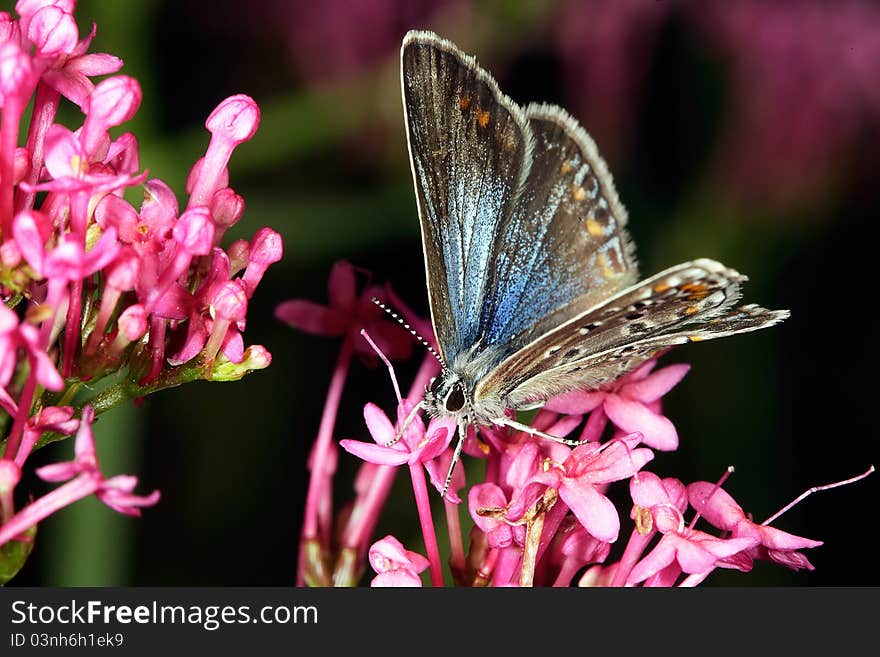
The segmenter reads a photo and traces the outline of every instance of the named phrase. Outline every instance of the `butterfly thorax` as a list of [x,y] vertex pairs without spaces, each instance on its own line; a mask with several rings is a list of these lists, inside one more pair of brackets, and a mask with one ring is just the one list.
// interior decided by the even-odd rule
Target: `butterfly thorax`
[[470,349],[454,358],[451,367],[444,367],[440,375],[431,382],[426,391],[424,402],[427,412],[433,417],[454,417],[459,423],[463,420],[470,424],[490,425],[495,420],[503,416],[508,406],[500,396],[481,394],[476,393],[477,383],[484,378],[487,370],[497,363],[500,355],[496,349],[490,348],[483,350]]

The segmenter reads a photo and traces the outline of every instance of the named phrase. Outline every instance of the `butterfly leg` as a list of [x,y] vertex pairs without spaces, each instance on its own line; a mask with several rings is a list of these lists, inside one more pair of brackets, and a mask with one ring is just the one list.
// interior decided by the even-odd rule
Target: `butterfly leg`
[[466,438],[469,424],[466,420],[460,420],[458,428],[458,440],[454,450],[451,462],[448,471],[443,489],[441,493],[441,497],[445,497],[447,491],[452,479],[454,469],[460,458],[465,438]]
[[424,408],[424,402],[420,402],[419,404],[416,404],[407,416],[393,439],[383,444],[384,447],[389,447],[399,442],[410,424],[414,419],[418,412]]
[[576,447],[591,442],[587,440],[577,440],[567,439],[551,435],[506,417],[502,417],[491,421],[495,424],[501,426],[507,426],[517,430],[522,431],[531,435],[547,439],[572,447]]

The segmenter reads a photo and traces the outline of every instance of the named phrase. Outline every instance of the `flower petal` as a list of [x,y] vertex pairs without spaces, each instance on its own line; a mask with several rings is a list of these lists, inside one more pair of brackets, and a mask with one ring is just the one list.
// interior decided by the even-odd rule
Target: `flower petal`
[[607,497],[598,493],[592,484],[581,479],[565,479],[559,490],[560,497],[572,511],[586,531],[598,540],[609,543],[616,541],[620,527],[619,517],[616,508]]
[[426,432],[425,437],[414,452],[410,462],[412,463],[417,462],[426,463],[434,459],[441,454],[445,452],[456,430],[454,420],[446,420],[443,425],[437,424],[430,430]]
[[576,390],[552,398],[544,405],[544,409],[555,412],[575,415],[584,414],[591,411],[600,405],[605,397],[606,393],[594,391]]
[[503,508],[507,505],[506,496],[500,487],[493,483],[481,483],[471,487],[468,493],[468,509],[475,524],[483,531],[488,533],[505,524],[500,520],[491,516],[482,515],[476,512],[480,509]]
[[422,587],[422,582],[420,578],[416,573],[409,569],[396,569],[398,570],[389,571],[378,574],[371,582],[371,587]]
[[654,402],[662,397],[680,382],[688,372],[691,366],[687,364],[677,364],[668,366],[651,374],[642,380],[626,384],[619,391],[623,396],[646,403]]
[[[428,461],[424,464],[430,478],[431,483],[439,493],[444,487],[452,457],[452,450],[445,450],[438,457]],[[460,458],[453,469],[453,474],[446,493],[445,499],[454,504],[461,504],[461,499],[458,494],[459,490],[464,487],[466,483],[464,470],[462,462]]]
[[672,535],[665,535],[650,553],[637,563],[627,578],[627,585],[635,584],[645,580],[659,572],[675,561],[676,552],[674,541],[669,540]]
[[337,311],[307,300],[295,299],[280,303],[275,310],[275,317],[295,328],[315,335],[338,336],[344,333],[349,324],[349,319]]
[[328,298],[332,308],[352,310],[357,301],[356,296],[356,279],[354,267],[346,261],[337,261],[333,266],[328,281]]
[[687,488],[689,503],[708,522],[714,527],[727,531],[732,530],[742,520],[747,519],[744,511],[727,492],[715,484],[710,482],[701,481],[690,484]]
[[368,429],[375,442],[379,445],[384,445],[396,438],[396,431],[394,426],[385,414],[379,407],[372,403],[367,403],[364,408],[364,417]]
[[794,535],[772,527],[766,526],[760,527],[760,536],[761,544],[772,551],[792,551],[805,548],[811,548],[821,546],[823,542]]
[[611,421],[622,430],[628,432],[640,432],[643,436],[643,442],[650,447],[664,451],[671,451],[678,448],[678,435],[673,423],[664,416],[654,413],[639,402],[626,399],[616,395],[608,395],[605,401],[604,408]]
[[409,458],[409,453],[391,448],[360,441],[346,439],[340,441],[340,446],[348,452],[366,461],[377,464],[388,465],[400,465],[408,462]]
[[402,569],[409,569],[416,574],[428,568],[429,564],[428,560],[420,554],[406,549],[400,541],[391,535],[387,536],[375,542],[369,549],[368,556],[371,565],[377,573],[387,572]]
[[632,477],[630,484],[630,494],[634,503],[642,507],[648,508],[660,504],[668,503],[669,499],[665,488],[659,476],[651,472],[643,471]]

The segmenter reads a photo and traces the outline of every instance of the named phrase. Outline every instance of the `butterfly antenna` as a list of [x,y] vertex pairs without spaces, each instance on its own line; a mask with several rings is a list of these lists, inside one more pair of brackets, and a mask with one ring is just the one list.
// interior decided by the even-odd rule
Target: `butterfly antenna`
[[387,313],[399,323],[404,328],[437,359],[442,366],[444,362],[437,352],[429,342],[425,339],[414,329],[399,315],[378,299],[374,297],[371,301]]

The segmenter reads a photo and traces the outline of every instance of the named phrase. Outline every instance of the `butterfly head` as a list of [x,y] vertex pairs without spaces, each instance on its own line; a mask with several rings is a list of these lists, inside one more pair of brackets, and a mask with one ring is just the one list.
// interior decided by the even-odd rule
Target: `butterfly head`
[[452,417],[456,419],[466,419],[470,417],[472,409],[472,403],[464,382],[458,375],[451,371],[444,370],[441,375],[432,379],[426,390],[424,401],[427,412],[433,417]]

